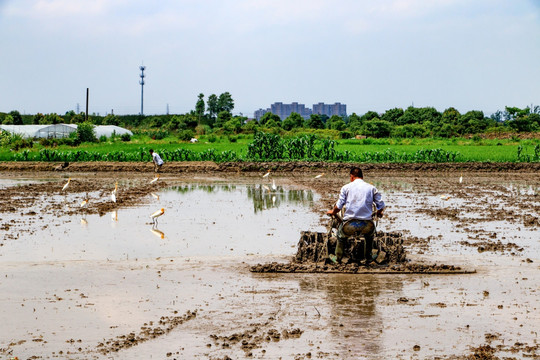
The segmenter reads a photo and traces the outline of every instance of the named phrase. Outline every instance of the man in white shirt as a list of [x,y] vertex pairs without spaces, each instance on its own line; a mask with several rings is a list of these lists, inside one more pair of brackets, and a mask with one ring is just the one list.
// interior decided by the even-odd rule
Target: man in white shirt
[[154,166],[154,171],[157,173],[159,173],[162,165],[163,165],[164,162],[163,161],[159,155],[159,154],[153,151],[153,149],[150,149],[149,151],[152,157],[152,159]]
[[374,186],[364,181],[362,170],[358,167],[353,167],[350,172],[350,183],[342,187],[340,193],[339,198],[333,209],[328,211],[326,215],[335,216],[345,206],[345,212],[343,218],[343,222],[339,225],[337,236],[338,240],[335,253],[335,259],[331,255],[331,259],[341,263],[343,252],[347,244],[347,240],[350,236],[362,234],[364,236],[366,243],[365,257],[367,262],[372,261],[371,255],[375,230],[375,226],[373,220],[373,204],[375,204],[377,217],[382,217],[385,206],[380,193]]

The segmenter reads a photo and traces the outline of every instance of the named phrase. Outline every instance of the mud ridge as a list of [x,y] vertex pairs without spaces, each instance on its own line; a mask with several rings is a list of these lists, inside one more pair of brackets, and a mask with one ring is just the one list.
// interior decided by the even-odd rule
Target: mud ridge
[[[295,161],[257,162],[233,162],[217,163],[208,161],[194,162],[166,162],[161,172],[168,173],[199,172],[203,173],[212,172],[256,172],[265,171],[269,169],[275,172],[299,173],[321,171],[336,173],[346,173],[351,166],[361,166],[365,171],[386,172],[421,171],[449,172],[462,171],[495,172],[521,172],[534,173],[540,171],[540,163],[524,163],[520,162],[514,163],[476,162],[456,163],[342,163]],[[18,172],[27,171],[100,172],[150,172],[154,169],[151,162],[74,162],[67,165],[59,162],[0,162],[0,171],[14,171]]]

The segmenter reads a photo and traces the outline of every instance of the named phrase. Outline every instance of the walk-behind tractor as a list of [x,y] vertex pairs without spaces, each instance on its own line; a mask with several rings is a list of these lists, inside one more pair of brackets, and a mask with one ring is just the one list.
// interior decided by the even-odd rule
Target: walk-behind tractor
[[[366,254],[366,241],[364,237],[361,233],[355,234],[349,237],[346,245],[343,251],[342,263],[365,265],[373,263],[379,264],[398,263],[404,262],[406,259],[402,236],[400,233],[387,233],[376,230],[378,224],[378,220],[374,212],[373,223],[375,227],[375,233],[371,253]],[[297,263],[322,263],[331,264],[336,262],[335,253],[337,241],[337,234],[338,228],[343,221],[342,216],[344,211],[343,210],[335,216],[331,217],[327,226],[327,233],[306,231],[302,232],[300,240],[298,244],[298,250],[294,260]],[[347,229],[347,222],[343,226],[344,230]]]

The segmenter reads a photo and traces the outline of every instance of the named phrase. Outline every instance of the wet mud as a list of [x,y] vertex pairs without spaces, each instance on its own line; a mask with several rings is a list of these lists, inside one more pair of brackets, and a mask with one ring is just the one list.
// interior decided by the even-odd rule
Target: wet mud
[[[175,255],[160,258],[90,261],[2,261],[0,265],[0,357],[79,359],[191,358],[196,359],[288,358],[295,359],[381,359],[503,359],[540,358],[539,342],[537,333],[540,249],[539,228],[540,208],[540,182],[537,164],[492,165],[472,164],[454,165],[413,164],[409,165],[364,165],[366,181],[373,182],[382,193],[388,208],[378,230],[404,249],[403,257],[381,264],[327,264],[321,261],[305,262],[322,254],[321,244],[290,248],[289,253],[210,258]],[[51,215],[79,221],[80,215],[99,216],[118,209],[136,209],[153,201],[152,193],[195,181],[205,183],[253,183],[271,186],[262,176],[268,168],[280,186],[314,190],[319,196],[310,209],[318,215],[320,228],[329,223],[324,211],[332,206],[342,185],[348,180],[343,165],[303,163],[285,164],[172,164],[154,184],[151,164],[112,164],[72,164],[57,172],[46,167],[54,164],[18,164],[19,168],[4,164],[0,185],[0,254],[18,243],[32,249],[35,237]],[[270,236],[274,228],[290,223],[271,223],[252,239],[272,246],[284,240]],[[118,180],[117,203],[109,196]],[[163,239],[154,236],[154,247],[163,245]],[[73,178],[65,192],[61,190],[69,177]],[[81,208],[79,203],[88,198],[88,207]],[[294,223],[294,213],[284,215]],[[59,235],[69,231],[59,226]],[[272,205],[272,194],[264,206]],[[318,234],[323,230],[304,229]],[[113,237],[110,242],[125,243]]]

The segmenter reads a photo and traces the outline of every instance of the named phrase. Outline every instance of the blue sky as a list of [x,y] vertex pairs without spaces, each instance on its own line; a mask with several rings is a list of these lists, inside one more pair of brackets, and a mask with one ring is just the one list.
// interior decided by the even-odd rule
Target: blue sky
[[275,101],[304,103],[309,107],[318,102],[347,104],[348,113],[362,114],[370,110],[382,112],[393,107],[432,106],[441,111],[452,106],[461,111],[482,110],[488,114],[508,106],[540,105],[540,0],[183,0],[0,0],[0,46],[2,50],[0,76],[0,111],[18,110],[22,113],[63,113],[85,107],[86,88],[90,88],[90,112],[105,114],[113,109],[116,114],[138,114],[140,109],[139,67],[143,61],[146,68],[144,114],[164,114],[168,103],[170,113],[184,113],[194,109],[198,94],[231,92],[236,105],[233,112],[251,116],[254,110],[267,107]]

